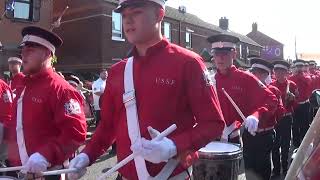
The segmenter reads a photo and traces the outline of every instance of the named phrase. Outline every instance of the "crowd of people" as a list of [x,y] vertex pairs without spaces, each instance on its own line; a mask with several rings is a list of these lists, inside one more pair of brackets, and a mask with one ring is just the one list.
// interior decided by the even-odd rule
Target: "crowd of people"
[[[250,57],[251,67],[248,71],[239,70],[233,63],[237,56],[237,44],[240,40],[236,37],[225,34],[214,35],[207,39],[212,46],[212,59],[217,69],[213,75],[208,71],[201,58],[198,54],[171,43],[161,35],[161,23],[165,14],[165,0],[121,0],[115,12],[121,13],[123,20],[123,29],[129,42],[134,45],[131,56],[112,66],[108,74],[105,68],[100,71],[100,78],[92,84],[92,90],[86,89],[78,77],[72,75],[65,77],[54,69],[51,62],[56,50],[64,43],[59,36],[43,28],[30,26],[22,29],[21,58],[13,57],[8,60],[11,77],[9,82],[0,81],[0,158],[5,159],[4,167],[22,166],[21,170],[8,172],[5,175],[16,177],[26,174],[32,179],[40,176],[43,171],[67,168],[78,170],[68,174],[69,180],[78,179],[84,175],[88,166],[92,164],[113,144],[117,143],[116,151],[118,162],[133,153],[135,159],[119,169],[118,179],[143,180],[157,176],[172,180],[189,179],[192,174],[190,167],[198,159],[197,151],[213,140],[242,145],[246,176],[250,180],[269,180],[272,176],[279,176],[286,173],[289,167],[289,151],[292,141],[293,147],[298,148],[309,127],[315,112],[309,100],[314,90],[320,89],[320,74],[314,61],[295,60],[292,64],[284,60],[279,60],[272,63],[259,57]],[[86,91],[91,91],[93,96],[93,106],[97,127],[93,136],[80,153],[74,157],[74,152],[85,142],[87,129],[86,116]],[[161,132],[174,124],[178,127],[168,137],[156,138]],[[61,179],[61,175],[44,177],[48,179]],[[232,98],[235,104],[228,99],[227,94]],[[23,65],[23,73],[19,71]]]

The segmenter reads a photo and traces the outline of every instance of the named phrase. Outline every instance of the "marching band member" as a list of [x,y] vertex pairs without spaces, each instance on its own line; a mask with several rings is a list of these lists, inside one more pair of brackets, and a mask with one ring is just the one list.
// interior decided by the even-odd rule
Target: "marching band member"
[[9,70],[11,74],[11,78],[9,82],[9,85],[13,93],[13,97],[17,96],[15,95],[19,95],[18,93],[22,91],[24,86],[23,87],[23,82],[24,74],[21,72],[20,72],[22,64],[22,60],[20,58],[16,57],[9,57],[8,60]]
[[[51,32],[38,27],[29,26],[24,28],[22,32],[23,39],[21,45],[22,50],[21,52],[25,76],[24,81],[24,88],[20,96],[14,99],[12,119],[9,124],[8,129],[8,166],[18,166],[23,165],[23,172],[38,174],[49,169],[53,169],[62,168],[63,164],[85,140],[86,134],[86,122],[83,110],[83,99],[76,90],[57,74],[52,70],[51,61],[56,49],[62,44],[62,40],[58,36]],[[56,179],[61,179],[57,176],[49,176],[45,178]],[[18,176],[14,171],[10,176]]]
[[299,95],[297,98],[297,101],[298,105],[295,110],[293,121],[292,130],[293,140],[293,144],[297,149],[309,128],[310,124],[310,105],[309,98],[311,95],[313,87],[312,81],[311,77],[304,72],[305,61],[301,60],[297,60],[293,62],[293,63],[295,67],[295,71],[293,76],[290,77],[290,80],[296,83],[298,89]]
[[[276,126],[275,131],[276,129],[276,139],[275,137],[274,147],[272,151],[272,160],[274,168],[273,169],[273,176],[276,177],[280,176],[281,168],[282,168],[283,175],[287,173],[288,167],[288,157],[290,146],[291,136],[291,132],[293,117],[294,107],[296,104],[296,99],[298,96],[298,92],[297,85],[292,81],[288,79],[289,75],[290,64],[287,61],[281,60],[274,62],[274,72],[276,80],[270,84],[274,86],[280,90],[285,110],[284,116],[280,120]],[[279,152],[281,147],[281,153]]]
[[[274,126],[278,123],[280,119],[283,115],[285,110],[283,106],[281,94],[280,90],[276,87],[270,84],[270,80],[267,78],[271,76],[273,65],[269,62],[260,58],[254,58],[249,61],[251,61],[252,73],[264,84],[265,84],[268,89],[275,94],[278,100],[278,107],[275,113],[268,116],[262,117],[266,120],[259,124],[259,129],[255,136],[248,136],[248,145],[250,148],[252,159],[256,161],[255,164],[254,172],[258,179],[262,179],[269,180],[271,177],[271,152],[273,148],[274,144],[275,135]],[[243,138],[246,138],[245,134]]]
[[[224,123],[218,100],[210,80],[210,76],[201,57],[194,53],[171,43],[161,35],[161,23],[165,14],[165,0],[121,0],[119,6],[115,11],[122,14],[124,31],[129,42],[135,45],[133,52],[131,57],[116,64],[110,69],[105,92],[102,103],[101,121],[93,137],[82,153],[73,159],[70,164],[70,168],[79,168],[79,173],[69,174],[69,178],[76,179],[83,175],[87,166],[93,163],[116,139],[117,145],[117,160],[121,161],[133,152],[140,155],[119,170],[120,178],[134,180],[143,180],[149,175],[153,177],[157,175],[168,160],[172,158],[180,159],[180,163],[170,175],[170,179],[184,179],[189,178],[191,161],[197,157],[195,152],[222,134]],[[149,140],[152,136],[172,125],[176,123],[177,127],[175,132],[167,137],[155,142]],[[133,105],[137,106],[137,113],[132,114],[129,110]],[[133,77],[126,73],[133,72]]]
[[7,126],[8,124],[11,119],[12,103],[12,94],[9,86],[2,80],[0,80],[0,163],[1,163],[5,160],[6,160],[7,153],[6,146],[6,139],[5,139],[7,131],[6,132]]
[[[276,96],[261,83],[255,76],[248,72],[241,71],[232,64],[236,57],[236,45],[239,41],[239,38],[230,35],[220,34],[208,38],[208,42],[212,43],[213,59],[217,68],[217,72],[214,77],[213,81],[215,81],[217,92],[226,124],[223,133],[222,140],[227,140],[234,143],[240,143],[240,129],[242,122],[246,128],[243,139],[244,160],[245,164],[246,172],[250,172],[255,169],[253,168],[260,167],[255,163],[263,161],[253,158],[263,158],[254,155],[251,149],[249,140],[253,138],[260,129],[258,127],[268,122],[262,117],[275,113],[278,103]],[[230,95],[243,113],[247,118],[243,121],[235,109],[224,94],[222,88]],[[258,142],[262,144],[266,142]]]

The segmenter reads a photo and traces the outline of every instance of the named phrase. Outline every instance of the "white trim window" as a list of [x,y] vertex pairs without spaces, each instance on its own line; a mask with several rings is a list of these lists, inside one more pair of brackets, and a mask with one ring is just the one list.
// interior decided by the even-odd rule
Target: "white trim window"
[[41,0],[6,0],[5,3],[5,14],[7,18],[16,21],[27,21],[27,22],[31,21],[36,22],[40,20],[40,16]]
[[167,22],[164,22],[164,36],[171,42],[172,41],[171,36],[171,24]]
[[112,12],[112,40],[122,41],[125,39],[123,39],[122,22],[122,17],[120,13],[118,13]]
[[187,30],[186,33],[185,41],[186,43],[186,48],[192,48],[192,32]]

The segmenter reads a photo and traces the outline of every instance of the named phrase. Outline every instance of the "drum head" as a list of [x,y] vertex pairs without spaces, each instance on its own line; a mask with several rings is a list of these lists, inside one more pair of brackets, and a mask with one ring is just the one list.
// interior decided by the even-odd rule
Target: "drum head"
[[198,151],[199,153],[200,158],[217,159],[221,158],[223,159],[228,158],[232,158],[240,156],[242,151],[239,145],[235,144],[219,142],[212,142],[202,148]]

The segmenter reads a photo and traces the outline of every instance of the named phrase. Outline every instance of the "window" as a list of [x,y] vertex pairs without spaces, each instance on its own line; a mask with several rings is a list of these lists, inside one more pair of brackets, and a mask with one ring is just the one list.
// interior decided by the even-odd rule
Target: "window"
[[14,5],[14,18],[17,19],[31,20],[32,19],[31,17],[32,13],[31,13],[32,11],[31,6],[32,8],[31,0],[17,0]]
[[171,24],[167,22],[164,22],[164,35],[171,43]]
[[114,40],[123,41],[122,34],[122,17],[120,13],[118,13],[112,12],[112,40]]
[[6,17],[13,20],[30,21],[39,21],[40,19],[40,13],[41,1],[39,0],[6,0]]
[[192,33],[190,31],[186,31],[186,48],[192,48]]

